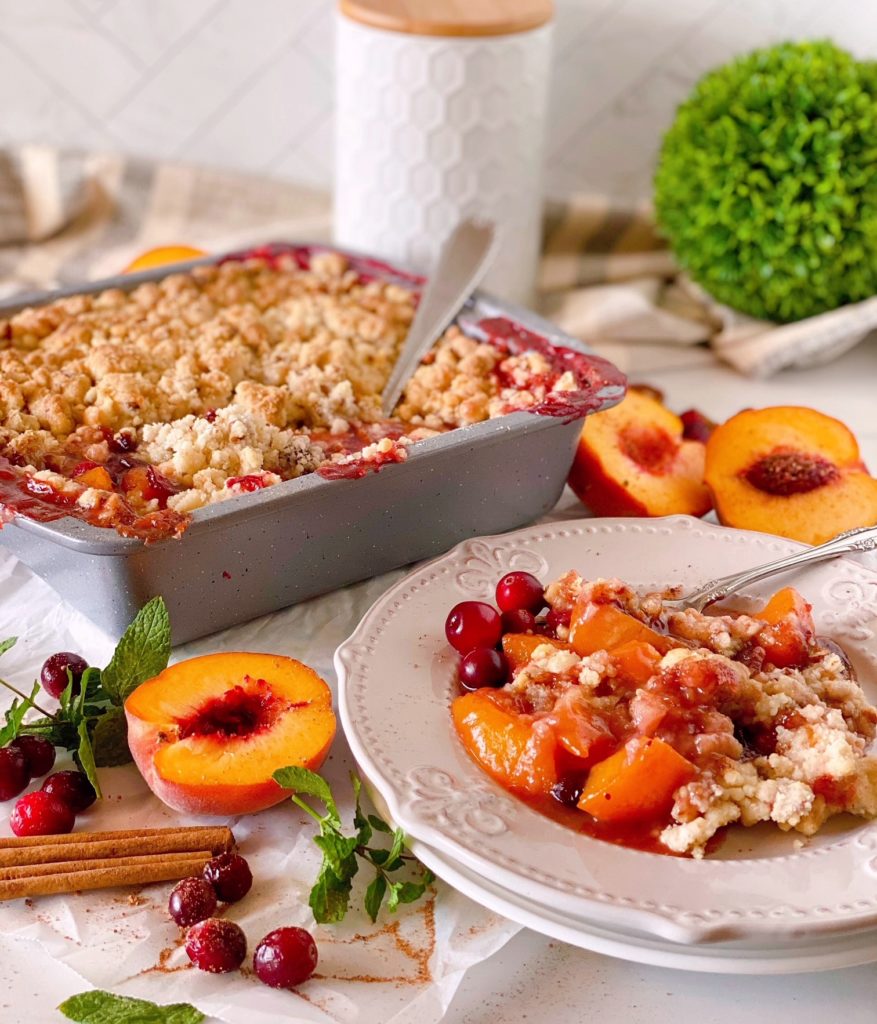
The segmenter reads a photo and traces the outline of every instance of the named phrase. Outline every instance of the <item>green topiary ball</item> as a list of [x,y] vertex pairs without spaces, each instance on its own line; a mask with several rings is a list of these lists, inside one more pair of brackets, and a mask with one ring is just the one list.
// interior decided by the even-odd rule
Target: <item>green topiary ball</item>
[[877,294],[877,63],[857,61],[828,41],[780,45],[746,55],[706,75],[678,110],[674,122],[664,138],[655,179],[655,205],[658,222],[680,265],[717,300],[750,315],[780,321],[793,321]]

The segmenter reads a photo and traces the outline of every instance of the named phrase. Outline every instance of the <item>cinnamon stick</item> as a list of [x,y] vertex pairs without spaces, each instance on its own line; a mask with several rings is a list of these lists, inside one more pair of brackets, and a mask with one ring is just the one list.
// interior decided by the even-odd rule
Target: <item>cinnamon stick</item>
[[20,898],[143,884],[180,879],[198,874],[210,857],[211,853],[189,854],[178,856],[167,856],[147,857],[148,863],[95,867],[91,866],[80,870],[58,870],[51,873],[4,880],[0,880],[0,901]]
[[151,854],[179,854],[208,850],[215,854],[232,850],[235,838],[228,827],[191,826],[182,828],[127,830],[69,834],[54,836],[0,839],[0,868],[102,858],[111,858]]
[[0,868],[0,882],[24,878],[37,877],[47,875],[116,867],[123,868],[135,868],[139,866],[156,864],[158,855],[164,859],[172,858],[174,862],[182,864],[184,860],[190,859],[196,867],[196,874],[213,855],[208,849],[186,853],[167,855],[144,854],[135,856],[102,858],[35,864],[25,864]]

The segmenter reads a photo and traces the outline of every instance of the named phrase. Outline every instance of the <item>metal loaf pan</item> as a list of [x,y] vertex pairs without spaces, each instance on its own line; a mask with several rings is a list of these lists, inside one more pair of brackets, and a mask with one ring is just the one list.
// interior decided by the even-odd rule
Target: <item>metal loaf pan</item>
[[[354,480],[326,480],[315,473],[198,510],[183,538],[148,545],[68,517],[44,524],[18,516],[0,531],[0,542],[109,634],[118,636],[145,601],[160,593],[169,607],[175,643],[181,643],[417,560],[439,554],[466,537],[504,532],[536,519],[556,504],[570,467],[583,420],[518,412],[431,438],[411,446],[407,460]],[[585,353],[588,348],[534,314],[476,292],[458,320],[465,331],[484,318],[503,317],[553,343]],[[41,305],[65,294],[88,294],[108,288],[128,289],[215,260],[207,259],[94,282],[78,288],[28,295],[0,305],[0,315],[7,316],[27,305]],[[595,396],[595,408],[615,404],[624,392],[622,375]]]

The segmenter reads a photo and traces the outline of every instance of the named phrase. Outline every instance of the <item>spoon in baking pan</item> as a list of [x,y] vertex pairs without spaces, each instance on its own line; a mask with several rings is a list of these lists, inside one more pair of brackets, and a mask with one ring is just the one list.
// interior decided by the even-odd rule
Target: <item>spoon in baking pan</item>
[[752,584],[778,573],[829,560],[846,553],[871,551],[877,549],[877,525],[845,531],[829,541],[763,565],[711,581],[693,592],[678,599],[664,601],[664,608],[669,611],[681,611],[692,609],[700,612],[708,605],[739,591]]
[[490,263],[495,251],[495,229],[492,222],[478,218],[471,218],[463,221],[455,227],[441,249],[437,263],[421,295],[416,313],[393,370],[382,394],[382,410],[384,416],[390,416],[406,385],[423,357],[459,311],[481,280]]

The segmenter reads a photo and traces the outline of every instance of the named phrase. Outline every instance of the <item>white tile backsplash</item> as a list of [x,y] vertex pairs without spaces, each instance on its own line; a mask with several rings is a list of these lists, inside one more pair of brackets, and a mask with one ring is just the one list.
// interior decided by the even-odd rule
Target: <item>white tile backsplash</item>
[[[108,148],[273,174],[324,187],[331,182],[333,14],[336,0],[0,0],[0,95],[4,96],[0,143],[39,141],[86,148]],[[547,190],[554,195],[586,190],[631,199],[647,196],[656,147],[674,109],[703,71],[735,54],[779,40],[830,36],[862,57],[877,58],[877,2],[865,0],[557,0],[558,22],[547,150]]]

